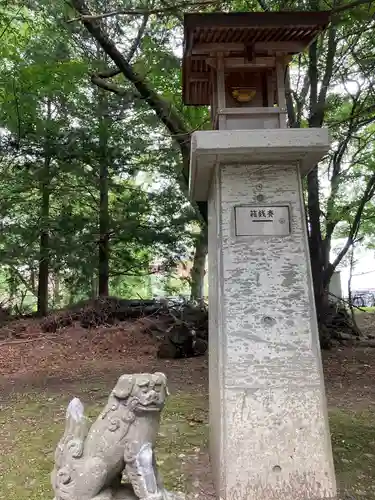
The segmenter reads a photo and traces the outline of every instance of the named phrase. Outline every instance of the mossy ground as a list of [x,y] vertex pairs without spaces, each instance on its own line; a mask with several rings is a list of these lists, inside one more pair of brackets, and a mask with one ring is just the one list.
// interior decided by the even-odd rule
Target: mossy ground
[[[55,394],[35,393],[19,396],[17,400],[3,406],[0,413],[0,447],[1,451],[0,470],[0,500],[47,500],[53,498],[50,486],[50,473],[53,463],[53,456],[56,445],[63,431],[65,411],[68,400]],[[332,409],[329,415],[337,476],[343,498],[358,499],[375,499],[375,436],[374,413],[367,411],[354,412],[341,409]],[[163,415],[158,446],[158,460],[167,488],[186,492],[189,488],[181,464],[198,450],[207,449],[207,436],[208,432],[206,402],[205,397],[181,392],[170,397]],[[95,418],[102,407],[109,390],[87,387],[83,389],[82,399],[89,402],[86,406],[86,411],[91,418]]]
[[350,411],[346,411],[342,410],[331,410],[330,415],[330,425],[336,472],[339,486],[342,493],[342,497],[353,500],[356,499],[375,499],[375,427],[374,422],[375,416],[375,412],[365,411],[356,412]]

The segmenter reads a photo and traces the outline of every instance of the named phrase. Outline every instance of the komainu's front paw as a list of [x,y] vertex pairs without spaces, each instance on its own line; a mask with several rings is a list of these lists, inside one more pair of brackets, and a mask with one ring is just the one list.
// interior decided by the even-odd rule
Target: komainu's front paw
[[113,500],[114,498],[112,491],[112,489],[107,489],[101,492],[92,499],[93,500]]
[[143,500],[163,500],[164,498],[164,496],[162,492],[157,492],[159,493],[155,493],[147,495]]

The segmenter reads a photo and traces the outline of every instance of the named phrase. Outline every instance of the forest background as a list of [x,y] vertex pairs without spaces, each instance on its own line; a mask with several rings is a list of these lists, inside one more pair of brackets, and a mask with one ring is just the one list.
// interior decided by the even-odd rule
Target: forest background
[[329,127],[332,139],[331,151],[306,179],[305,188],[311,258],[318,315],[324,305],[333,271],[356,262],[354,251],[372,250],[374,242],[374,211],[375,171],[373,136],[375,132],[375,54],[373,37],[375,5],[370,1],[245,1],[145,2],[93,0],[89,4],[82,0],[49,2],[39,1],[9,2],[2,0],[0,27],[1,90],[0,95],[1,169],[0,202],[0,295],[2,307],[17,313],[35,310],[43,317],[49,310],[89,298],[110,295],[147,298],[155,294],[185,294],[195,299],[205,295],[204,283],[207,242],[204,207],[190,203],[186,193],[191,131],[210,128],[208,109],[183,107],[181,96],[182,25],[184,12],[294,10],[330,10],[332,15],[330,27],[309,49],[294,60],[287,76],[287,96],[289,127]]

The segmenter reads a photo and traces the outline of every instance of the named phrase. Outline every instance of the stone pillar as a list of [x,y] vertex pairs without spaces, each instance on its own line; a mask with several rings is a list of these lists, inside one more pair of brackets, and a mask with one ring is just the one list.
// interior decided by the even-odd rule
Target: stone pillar
[[301,183],[301,174],[328,149],[327,131],[253,130],[240,132],[198,132],[193,139],[191,178],[191,193],[197,198],[208,198],[209,230],[209,297],[210,319],[209,372],[210,382],[210,452],[217,497],[226,500],[298,500],[334,498],[336,490],[314,302]]

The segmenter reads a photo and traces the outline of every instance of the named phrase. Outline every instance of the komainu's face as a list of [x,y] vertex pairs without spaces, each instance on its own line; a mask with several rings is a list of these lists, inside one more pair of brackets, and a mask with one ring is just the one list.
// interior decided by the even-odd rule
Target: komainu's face
[[156,373],[152,374],[142,373],[143,374],[125,375],[121,376],[111,394],[122,404],[128,407],[136,413],[140,413],[150,411],[161,411],[165,403],[166,398],[168,394],[167,383],[165,375],[161,373]]
[[138,402],[134,406],[134,411],[138,413],[150,411],[161,411],[165,403],[168,392],[165,375],[163,374],[156,373],[151,375],[145,374],[136,375],[131,396],[132,396],[134,402]]

